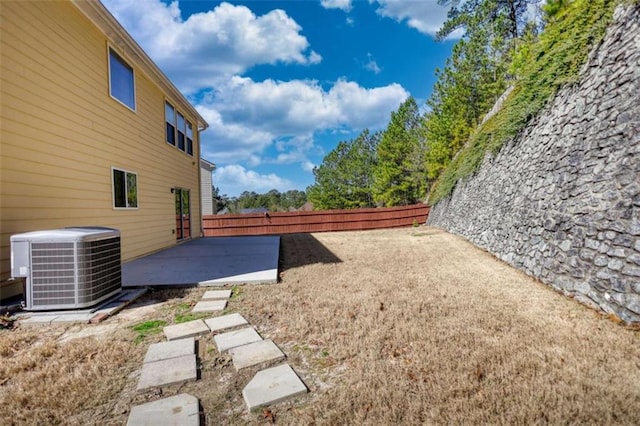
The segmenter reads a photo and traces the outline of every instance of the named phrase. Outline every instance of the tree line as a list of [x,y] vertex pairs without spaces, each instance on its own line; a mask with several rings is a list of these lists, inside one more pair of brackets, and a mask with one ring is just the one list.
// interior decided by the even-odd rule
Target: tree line
[[218,188],[214,186],[212,187],[213,200],[216,205],[216,212],[239,213],[244,209],[265,208],[271,212],[297,210],[307,202],[307,197],[305,191],[295,190],[291,190],[283,192],[273,189],[265,193],[257,193],[253,191],[245,191],[236,197],[230,197],[225,194],[221,195]]
[[307,196],[317,209],[329,209],[408,205],[423,201],[432,185],[450,164],[496,101],[520,76],[534,44],[547,23],[559,18],[571,2],[567,0],[549,0],[541,7],[537,0],[439,0],[439,4],[449,7],[448,18],[435,37],[441,41],[455,33],[462,32],[443,68],[436,70],[436,83],[422,113],[414,97],[408,97],[391,116],[387,127],[377,133],[365,128],[356,139],[340,142],[313,171],[316,182],[307,188]]

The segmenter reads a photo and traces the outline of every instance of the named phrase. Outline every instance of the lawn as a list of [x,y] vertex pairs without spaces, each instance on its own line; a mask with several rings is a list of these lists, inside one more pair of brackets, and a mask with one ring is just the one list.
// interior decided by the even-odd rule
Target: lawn
[[533,280],[459,238],[433,228],[419,227],[406,229],[282,236],[281,284],[242,287],[230,301],[228,311],[242,313],[264,337],[272,339],[286,354],[289,362],[311,391],[306,395],[271,408],[267,416],[261,411],[246,414],[240,391],[256,371],[236,373],[228,357],[218,355],[210,338],[200,340],[201,380],[142,394],[134,392],[146,347],[163,336],[154,332],[159,320],[174,323],[201,295],[205,289],[167,290],[146,295],[147,307],[120,313],[99,326],[81,325],[0,330],[0,423],[35,423],[124,424],[131,405],[184,392],[200,397],[207,424],[267,423],[275,418],[277,424],[406,424],[567,423],[640,424],[640,335],[637,328],[624,327]]

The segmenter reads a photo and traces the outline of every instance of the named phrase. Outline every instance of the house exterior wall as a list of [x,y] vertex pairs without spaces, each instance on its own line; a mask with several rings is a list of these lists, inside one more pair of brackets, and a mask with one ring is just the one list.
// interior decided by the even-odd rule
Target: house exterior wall
[[[10,277],[10,236],[17,233],[70,226],[105,226],[120,229],[122,239],[122,257],[124,261],[176,244],[175,198],[170,188],[177,187],[191,190],[191,235],[200,236],[199,146],[198,119],[186,110],[180,110],[194,126],[194,151],[192,157],[165,142],[164,100],[179,105],[182,101],[171,98],[126,52],[117,41],[111,40],[70,1],[33,2],[4,2],[0,5],[1,33],[0,64],[1,109],[0,244],[0,298],[10,291],[5,280]],[[129,63],[135,74],[136,112],[110,97],[109,88],[108,51],[109,45]],[[137,173],[138,208],[122,210],[113,208],[112,167]]]
[[202,211],[203,216],[215,214],[216,212],[214,208],[212,188],[212,169],[209,164],[205,163],[201,160],[200,166],[201,176],[200,189],[201,193]]

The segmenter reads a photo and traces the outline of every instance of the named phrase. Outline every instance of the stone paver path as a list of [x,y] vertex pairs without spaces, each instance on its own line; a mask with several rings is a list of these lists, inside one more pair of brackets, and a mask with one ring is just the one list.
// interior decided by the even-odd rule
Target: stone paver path
[[226,300],[205,300],[197,302],[197,303],[192,310],[192,312],[215,312],[222,311],[226,308],[227,302]]
[[177,357],[144,363],[138,385],[136,390],[141,391],[149,388],[195,380],[197,379],[197,367],[195,354],[190,354]]
[[269,362],[279,361],[285,358],[285,354],[281,351],[273,341],[269,340],[264,340],[233,348],[229,350],[236,371],[249,367]]
[[307,388],[294,371],[287,363],[279,366],[260,371],[252,379],[245,387],[242,392],[245,401],[249,411],[257,407],[273,404],[284,400],[307,392]]
[[199,400],[188,394],[180,394],[174,396],[143,404],[133,407],[128,418],[127,426],[155,426],[159,425],[186,426],[200,426]]
[[230,290],[210,290],[205,292],[202,298],[204,300],[227,300],[231,297],[232,291]]
[[148,349],[143,362],[146,363],[157,361],[193,354],[195,353],[195,338],[191,337],[187,338],[151,344]]
[[[138,391],[191,380],[197,380],[197,362],[195,352],[195,342],[197,337],[250,324],[241,314],[235,313],[202,320],[196,320],[164,327],[163,331],[168,341],[149,345],[137,387]],[[252,326],[213,335],[213,338],[219,353],[230,353],[236,371],[246,368],[279,361],[285,359],[285,355],[272,340],[264,340]],[[279,402],[291,397],[307,392],[307,387],[287,363],[258,372],[242,391],[243,397],[249,411],[254,408]],[[133,426],[144,425],[200,425],[199,403],[198,399],[188,394],[182,394],[133,407],[127,425]],[[206,291],[203,297],[194,307],[192,312],[208,312],[224,310],[231,295],[231,290]]]
[[168,341],[173,340],[180,339],[208,334],[210,331],[204,321],[199,319],[197,320],[166,326],[162,329]]
[[214,336],[214,340],[219,352],[224,353],[233,348],[260,341],[263,339],[252,326],[245,328],[220,334]]
[[242,325],[246,325],[250,323],[241,315],[236,313],[236,314],[223,315],[219,317],[211,318],[204,320],[204,322],[212,333],[216,331],[224,330],[228,328],[238,327]]

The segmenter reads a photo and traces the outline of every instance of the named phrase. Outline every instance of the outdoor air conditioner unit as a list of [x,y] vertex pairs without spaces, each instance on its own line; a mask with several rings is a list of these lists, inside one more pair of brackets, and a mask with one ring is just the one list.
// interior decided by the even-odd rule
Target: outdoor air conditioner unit
[[52,230],[35,231],[11,236],[11,271],[13,278],[26,277],[25,302],[27,310],[73,309],[92,306],[121,291],[121,263],[120,232],[116,229],[93,227],[77,227]]

